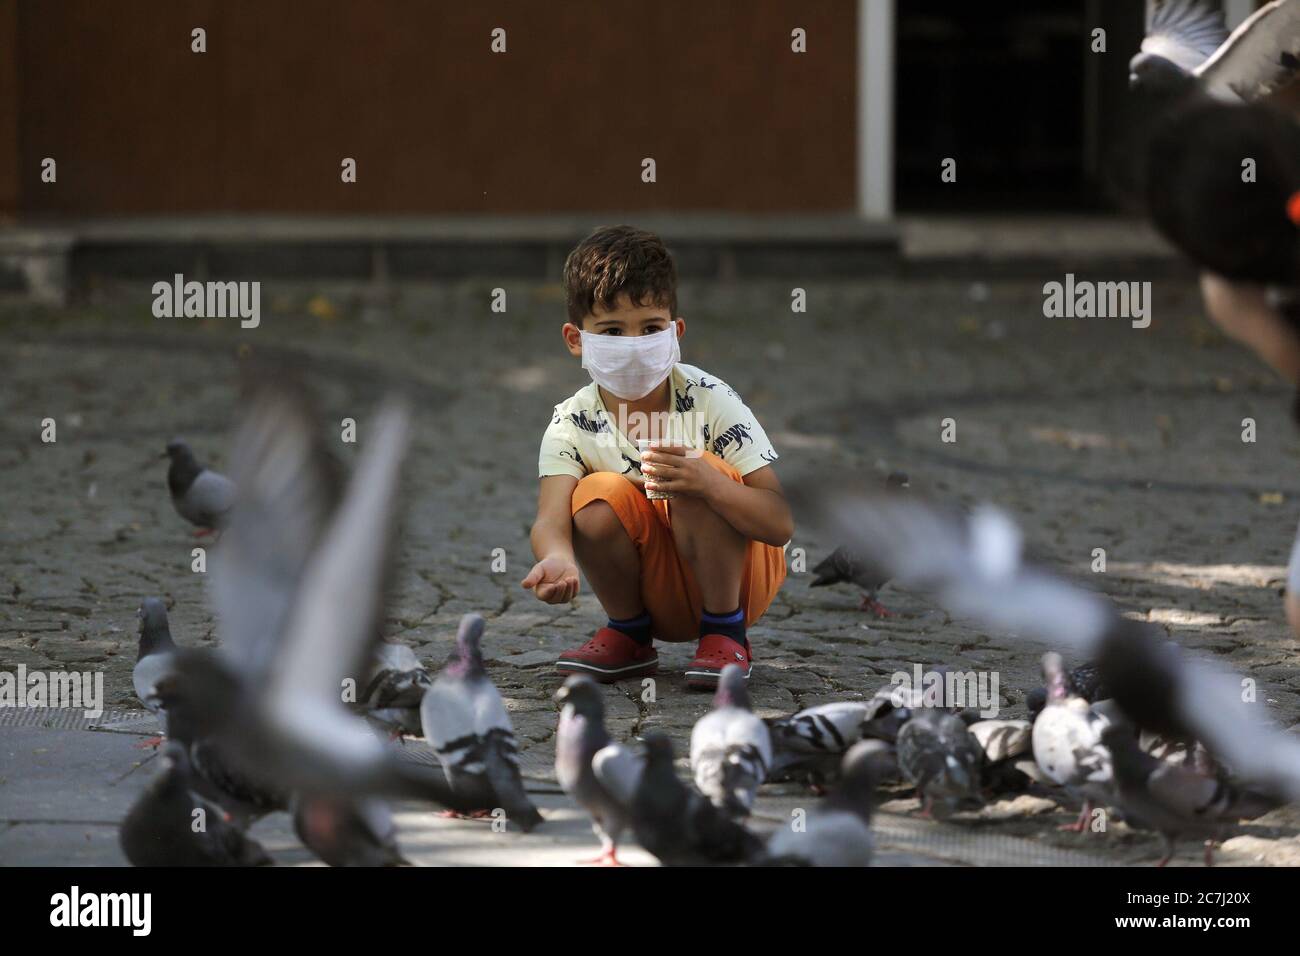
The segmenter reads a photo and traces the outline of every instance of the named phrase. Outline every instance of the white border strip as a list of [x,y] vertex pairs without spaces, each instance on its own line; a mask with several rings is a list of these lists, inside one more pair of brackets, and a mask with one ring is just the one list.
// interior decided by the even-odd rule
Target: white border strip
[[870,219],[884,220],[893,217],[894,100],[895,0],[858,0],[857,89],[857,195],[859,214]]

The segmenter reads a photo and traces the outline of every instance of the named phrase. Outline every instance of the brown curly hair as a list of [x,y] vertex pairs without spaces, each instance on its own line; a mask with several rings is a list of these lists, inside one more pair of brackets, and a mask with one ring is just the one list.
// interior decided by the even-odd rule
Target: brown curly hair
[[563,283],[569,320],[580,326],[585,318],[593,313],[597,302],[606,310],[612,309],[621,294],[626,294],[635,306],[649,305],[667,307],[675,319],[677,312],[677,275],[673,258],[659,237],[649,232],[625,225],[599,227],[580,242],[567,257],[563,272]]

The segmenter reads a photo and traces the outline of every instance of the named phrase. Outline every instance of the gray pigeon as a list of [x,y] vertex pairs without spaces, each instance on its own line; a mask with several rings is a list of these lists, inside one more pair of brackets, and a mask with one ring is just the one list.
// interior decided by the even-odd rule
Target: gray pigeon
[[418,736],[422,734],[420,708],[424,695],[433,684],[433,677],[420,662],[411,648],[404,643],[380,641],[372,661],[371,670],[362,684],[357,704],[366,716],[386,729],[395,737],[406,735]]
[[633,827],[641,846],[665,865],[701,865],[750,862],[760,859],[764,849],[763,840],[686,785],[675,774],[672,743],[664,734],[652,733],[646,736],[645,766],[638,782],[632,803]]
[[1139,52],[1130,60],[1130,84],[1136,89],[1162,94],[1179,94],[1203,91],[1203,95],[1230,102],[1255,101],[1269,96],[1288,85],[1300,69],[1300,2],[1296,0],[1275,0],[1254,13],[1229,35],[1226,28],[1222,0],[1147,0],[1146,34]]
[[544,819],[526,795],[520,772],[517,740],[503,699],[484,669],[480,645],[485,622],[478,614],[465,614],[457,631],[457,649],[424,697],[420,710],[424,734],[441,764],[451,788],[481,816],[499,807],[505,810],[508,820],[528,832]]
[[[177,647],[170,633],[166,608],[162,600],[154,596],[143,600],[137,613],[140,623],[138,658],[133,670],[133,687],[136,695],[146,709],[157,715],[165,722],[165,716],[157,691],[157,684],[173,672]],[[155,737],[144,742],[141,746],[156,746],[162,742],[162,737]]]
[[1001,509],[982,504],[965,515],[916,500],[886,499],[823,486],[793,485],[788,491],[813,524],[851,536],[851,543],[891,570],[902,586],[929,592],[951,615],[968,617],[1018,641],[1037,641],[1097,664],[1098,676],[1129,723],[1172,740],[1200,740],[1215,760],[1258,789],[1300,800],[1300,742],[1265,717],[1258,706],[1242,701],[1240,678],[1211,662],[1191,657],[1150,625],[1123,617],[1105,597],[1092,593],[1043,568],[1025,563],[1020,529]]
[[872,706],[865,702],[834,702],[807,708],[787,717],[766,719],[772,741],[773,759],[766,778],[770,781],[795,780],[819,788],[837,777],[844,753],[863,737],[863,727],[872,712]]
[[[600,688],[591,678],[584,675],[571,675],[556,693],[555,700],[563,705],[557,729],[555,769],[558,781],[565,792],[591,816],[593,829],[601,843],[601,855],[590,862],[616,866],[620,865],[616,855],[618,841],[629,821],[631,800],[640,772],[640,761],[626,747],[612,742],[604,724],[604,706]],[[597,755],[600,759],[600,771],[596,769]],[[622,778],[614,779],[621,772]]]
[[1112,755],[1118,802],[1127,823],[1135,827],[1156,830],[1165,846],[1165,855],[1157,864],[1162,867],[1172,858],[1179,838],[1192,837],[1206,840],[1205,865],[1212,865],[1212,842],[1237,820],[1259,816],[1279,805],[1279,801],[1261,793],[1238,789],[1222,779],[1203,775],[1193,768],[1162,761],[1140,750],[1130,728],[1111,725],[1102,731],[1102,742]]
[[1102,733],[1113,724],[1104,707],[1089,704],[1084,698],[1072,692],[1060,655],[1050,651],[1043,656],[1042,667],[1047,693],[1046,703],[1033,724],[1032,743],[1034,759],[1048,779],[1083,802],[1077,821],[1060,828],[1080,832],[1086,831],[1094,804],[1114,805],[1116,801],[1115,784],[1110,751],[1102,742]]
[[353,799],[321,796],[295,797],[292,808],[295,831],[304,845],[331,867],[393,867],[411,865],[401,854],[397,841],[397,831],[388,804],[374,798]]
[[[877,593],[890,579],[888,572],[873,564],[849,546],[840,546],[812,569],[815,576],[809,587],[820,587],[843,583],[853,583],[863,590],[860,610],[871,611],[879,617],[891,617],[895,614],[877,601]],[[887,491],[900,491],[909,488],[909,477],[899,471],[889,475],[885,482]]]
[[[310,400],[282,374],[259,381],[251,390],[233,442],[232,475],[239,492],[209,572],[221,644],[219,655],[178,655],[178,674],[189,739],[208,742],[232,771],[279,791],[338,796],[384,795],[430,800],[459,810],[463,803],[439,775],[404,759],[341,700],[345,680],[364,671],[377,643],[398,511],[398,487],[409,427],[407,406],[390,401],[369,420],[366,439],[345,494],[340,496],[333,462],[323,443]],[[169,703],[169,727],[177,716]]]
[[771,737],[766,723],[752,712],[744,670],[738,664],[728,664],[722,670],[713,701],[713,709],[695,724],[690,739],[690,761],[697,788],[719,808],[738,818],[750,812],[759,786],[765,782],[773,757]]
[[195,537],[205,536],[222,527],[235,499],[235,484],[227,477],[200,464],[186,442],[177,438],[167,444],[166,455],[170,460],[167,478],[169,492],[175,509],[184,519],[197,527]]
[[946,711],[928,707],[917,710],[899,733],[897,741],[898,765],[905,780],[916,787],[923,804],[921,815],[942,819],[969,803],[982,803],[980,788],[983,753],[960,717]]
[[222,809],[211,803],[196,790],[185,747],[172,740],[160,752],[161,771],[131,807],[120,828],[119,840],[127,859],[135,866],[248,866],[267,865],[272,862],[261,846],[228,821]]
[[873,849],[870,822],[875,799],[875,790],[881,780],[892,772],[894,757],[888,744],[877,740],[856,742],[843,757],[839,783],[821,806],[808,813],[801,830],[792,825],[779,830],[768,840],[766,862],[827,867],[864,867],[869,865]]

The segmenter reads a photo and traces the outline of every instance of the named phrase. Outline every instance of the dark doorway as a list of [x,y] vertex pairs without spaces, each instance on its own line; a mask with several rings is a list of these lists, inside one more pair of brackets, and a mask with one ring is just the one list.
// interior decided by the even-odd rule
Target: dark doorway
[[[1078,211],[1114,205],[1110,168],[1127,123],[1127,62],[1142,38],[1142,5],[1131,0],[1039,0],[1032,4],[984,4],[961,0],[899,0],[897,5],[896,198],[899,211]],[[956,159],[956,183],[943,183],[940,177],[942,160]],[[1091,52],[1092,30],[1106,29],[1106,53]]]

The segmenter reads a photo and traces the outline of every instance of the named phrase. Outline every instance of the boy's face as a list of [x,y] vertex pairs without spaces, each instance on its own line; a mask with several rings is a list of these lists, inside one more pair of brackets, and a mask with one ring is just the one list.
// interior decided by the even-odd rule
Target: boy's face
[[584,318],[580,324],[566,322],[562,330],[566,346],[573,356],[581,357],[581,335],[583,331],[594,334],[621,336],[634,336],[654,334],[675,326],[678,338],[683,335],[685,326],[684,318],[672,318],[670,307],[653,305],[635,306],[625,293],[618,297],[612,309],[606,311],[598,302],[592,314]]

